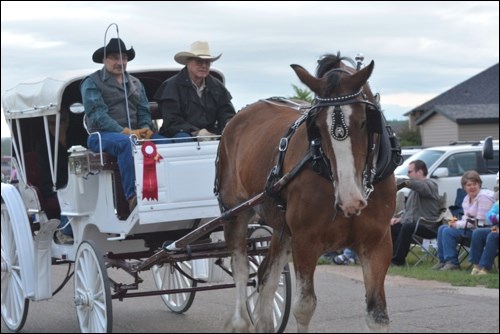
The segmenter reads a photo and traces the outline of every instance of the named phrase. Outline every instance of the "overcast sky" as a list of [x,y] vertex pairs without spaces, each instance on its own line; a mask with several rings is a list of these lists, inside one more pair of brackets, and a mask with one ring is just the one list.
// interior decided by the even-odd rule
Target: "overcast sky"
[[[354,58],[357,53],[365,54],[365,64],[374,59],[375,68],[370,81],[372,90],[381,94],[382,107],[388,119],[404,119],[404,113],[499,62],[499,2],[470,1],[462,2],[268,2],[143,2],[128,1],[108,2],[17,2],[1,1],[1,93],[21,82],[36,81],[46,77],[56,77],[70,73],[91,73],[100,67],[91,60],[92,53],[104,44],[104,32],[111,22],[119,25],[119,33],[129,49],[133,45],[137,57],[127,65],[129,70],[156,67],[180,67],[173,58],[178,51],[187,51],[194,40],[208,40],[213,55],[224,54],[213,66],[223,71],[236,110],[265,96],[293,96],[292,84],[304,88],[288,65],[297,63],[314,73],[318,57],[326,53],[340,53]],[[8,134],[2,113],[2,136]],[[114,28],[107,38],[117,37]]]

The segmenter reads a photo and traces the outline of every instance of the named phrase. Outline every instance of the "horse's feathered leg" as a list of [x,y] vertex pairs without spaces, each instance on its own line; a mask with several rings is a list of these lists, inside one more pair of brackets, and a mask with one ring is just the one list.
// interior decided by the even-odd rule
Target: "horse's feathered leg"
[[266,259],[259,267],[258,271],[259,283],[259,296],[256,307],[258,317],[256,320],[256,332],[261,333],[269,333],[274,332],[274,314],[273,302],[283,268],[290,259],[291,247],[291,238],[287,235],[283,235],[280,241],[280,231],[275,231]]
[[390,238],[390,233],[386,233],[384,237],[370,249],[365,249],[359,254],[362,266],[366,294],[367,314],[366,322],[369,329],[375,332],[389,332],[389,319],[386,302],[384,284],[386,274],[389,266],[392,253]]
[[[296,291],[294,301],[292,308],[297,324],[297,332],[303,333],[308,332],[309,325],[316,308],[317,303],[317,299],[314,288],[314,273],[318,256],[314,256],[314,249],[304,241],[300,240],[300,245],[297,244],[297,240],[301,237],[292,239],[293,244],[292,248],[294,264],[294,268],[296,279]],[[311,253],[300,252],[300,250],[311,249]]]
[[249,269],[246,242],[247,238],[248,222],[252,215],[249,211],[243,213],[235,219],[226,223],[224,229],[226,244],[231,253],[231,266],[234,280],[236,287],[236,303],[234,313],[228,321],[225,327],[228,332],[253,332],[254,328],[249,317],[246,304],[247,296],[246,290],[249,277]]

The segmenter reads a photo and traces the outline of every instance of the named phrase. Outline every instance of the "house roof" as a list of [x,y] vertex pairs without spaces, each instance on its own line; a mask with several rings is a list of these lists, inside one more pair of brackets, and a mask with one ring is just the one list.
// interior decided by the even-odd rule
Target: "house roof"
[[497,103],[485,104],[460,104],[440,105],[436,105],[425,113],[416,121],[416,125],[420,125],[436,113],[440,114],[450,120],[458,124],[481,124],[493,122],[498,122],[499,118],[499,105],[497,100]]
[[[427,111],[425,114],[430,111],[439,112],[444,112],[444,110],[452,111],[449,106],[454,105],[458,107],[453,111],[473,112],[478,111],[472,107],[468,109],[459,108],[464,105],[471,105],[482,106],[490,104],[496,105],[496,118],[498,121],[499,87],[499,65],[498,63],[454,87],[408,112],[403,115],[407,116],[418,111]],[[441,109],[436,107],[441,105]],[[457,118],[463,117],[458,115]],[[442,114],[446,117],[446,114]],[[445,106],[449,107],[443,108]],[[430,116],[429,114],[426,118]]]

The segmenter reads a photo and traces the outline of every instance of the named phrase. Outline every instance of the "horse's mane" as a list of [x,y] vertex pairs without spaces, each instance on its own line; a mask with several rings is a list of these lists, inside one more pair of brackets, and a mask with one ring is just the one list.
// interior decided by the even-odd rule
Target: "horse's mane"
[[[339,77],[340,72],[344,72],[351,73],[355,71],[354,68],[351,67],[342,62],[344,60],[354,64],[353,59],[346,57],[342,57],[338,51],[337,55],[331,54],[326,54],[319,58],[317,67],[316,72],[316,76],[319,78],[325,77],[326,81],[325,93],[328,95],[332,92],[336,90],[339,82],[340,76]],[[342,69],[342,71],[331,71],[336,69]]]

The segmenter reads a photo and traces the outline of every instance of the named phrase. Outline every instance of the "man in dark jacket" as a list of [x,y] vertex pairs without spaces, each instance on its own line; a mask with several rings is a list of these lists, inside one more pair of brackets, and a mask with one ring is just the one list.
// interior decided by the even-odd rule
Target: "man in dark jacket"
[[163,117],[163,124],[159,133],[167,137],[178,138],[185,138],[198,137],[198,140],[206,140],[215,135],[220,135],[229,120],[236,114],[231,101],[231,95],[222,82],[210,74],[210,64],[219,59],[221,55],[211,57],[208,42],[198,41],[192,44],[190,51],[176,53],[174,59],[179,63],[186,66],[181,72],[165,81],[159,88],[154,97],[159,102],[159,109]]

